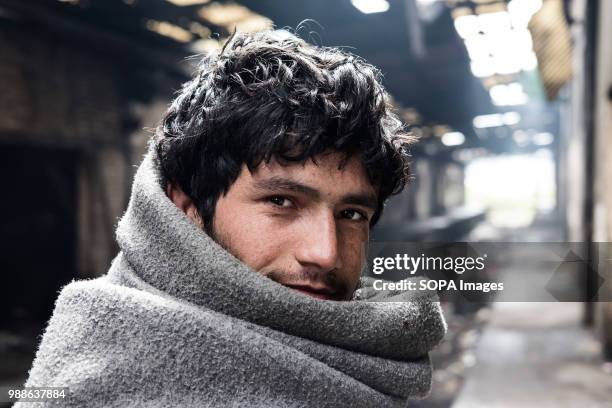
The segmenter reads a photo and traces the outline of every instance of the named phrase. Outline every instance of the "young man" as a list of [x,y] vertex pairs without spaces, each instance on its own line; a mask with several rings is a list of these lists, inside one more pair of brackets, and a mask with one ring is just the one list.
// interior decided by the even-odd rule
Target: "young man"
[[334,49],[314,47],[297,38],[268,33],[234,35],[220,53],[205,58],[196,76],[184,86],[168,111],[135,178],[129,206],[117,229],[120,251],[106,276],[90,281],[72,283],[63,289],[31,370],[27,386],[69,387],[69,395],[62,403],[69,406],[354,407],[405,406],[407,398],[424,396],[430,388],[431,368],[427,354],[442,338],[446,327],[436,300],[402,293],[367,299],[362,278],[369,232],[380,216],[386,199],[403,188],[409,173],[405,149],[411,141],[391,111],[376,69],[356,57]]

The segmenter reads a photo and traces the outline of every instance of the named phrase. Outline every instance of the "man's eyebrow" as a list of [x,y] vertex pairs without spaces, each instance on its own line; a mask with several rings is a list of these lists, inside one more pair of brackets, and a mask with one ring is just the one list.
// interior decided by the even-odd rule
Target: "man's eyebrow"
[[318,199],[321,195],[319,191],[311,187],[295,181],[288,179],[280,177],[272,177],[272,178],[256,181],[254,185],[256,189],[269,191],[286,190],[292,191],[304,194],[312,198]]
[[359,205],[370,209],[374,211],[378,210],[378,200],[376,196],[372,194],[350,194],[343,197],[341,201],[346,204]]
[[[322,196],[319,190],[293,180],[280,177],[273,177],[269,179],[259,180],[254,183],[254,187],[259,190],[264,190],[272,192],[280,190],[286,190],[304,194],[314,199],[318,199]],[[362,206],[376,211],[378,208],[378,199],[374,194],[360,193],[353,194],[348,194],[342,197],[340,201],[344,204],[349,204]]]

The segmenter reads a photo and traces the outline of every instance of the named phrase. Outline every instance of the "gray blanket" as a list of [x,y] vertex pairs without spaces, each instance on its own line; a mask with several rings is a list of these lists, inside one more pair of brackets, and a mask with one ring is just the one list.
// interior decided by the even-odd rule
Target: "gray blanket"
[[117,237],[121,252],[114,260],[107,275],[94,280],[74,282],[62,289],[29,375],[27,386],[65,386],[70,388],[70,397],[61,402],[61,406],[303,407],[405,407],[408,399],[426,396],[430,387],[432,370],[427,353],[442,340],[446,327],[438,302],[424,293],[415,294],[403,293],[364,299],[367,290],[357,291],[356,300],[345,302],[315,300],[280,285],[250,269],[220,247],[192,223],[164,194],[154,160],[148,153],[136,174],[129,206],[117,229]]

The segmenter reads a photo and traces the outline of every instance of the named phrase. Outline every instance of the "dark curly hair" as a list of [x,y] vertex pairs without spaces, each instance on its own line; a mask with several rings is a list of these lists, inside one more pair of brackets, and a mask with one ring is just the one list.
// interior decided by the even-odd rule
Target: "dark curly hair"
[[221,194],[226,193],[239,175],[244,164],[251,172],[260,164],[273,158],[285,163],[302,162],[328,151],[343,152],[347,161],[353,154],[360,154],[370,182],[378,188],[378,209],[370,222],[373,226],[380,216],[386,199],[402,190],[409,179],[408,146],[415,141],[404,129],[399,119],[391,112],[388,96],[381,84],[381,75],[378,70],[358,57],[334,48],[313,46],[295,36],[269,31],[257,33],[235,33],[219,53],[204,57],[194,78],[185,83],[165,115],[152,141],[164,181],[177,183],[194,202],[207,230],[211,227],[216,203]]

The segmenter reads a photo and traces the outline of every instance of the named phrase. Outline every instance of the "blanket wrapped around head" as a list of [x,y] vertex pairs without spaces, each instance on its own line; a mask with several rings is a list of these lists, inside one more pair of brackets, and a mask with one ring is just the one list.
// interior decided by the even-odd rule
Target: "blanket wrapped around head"
[[73,282],[62,290],[34,361],[26,386],[69,387],[69,396],[57,404],[64,406],[237,407],[404,407],[409,399],[423,397],[429,392],[432,373],[428,353],[444,337],[446,326],[437,299],[426,293],[400,293],[384,299],[360,297],[348,302],[316,300],[285,287],[255,272],[219,246],[191,222],[165,195],[153,155],[149,153],[137,171],[128,208],[117,229],[117,238],[121,251],[114,260],[107,275],[93,280]]

